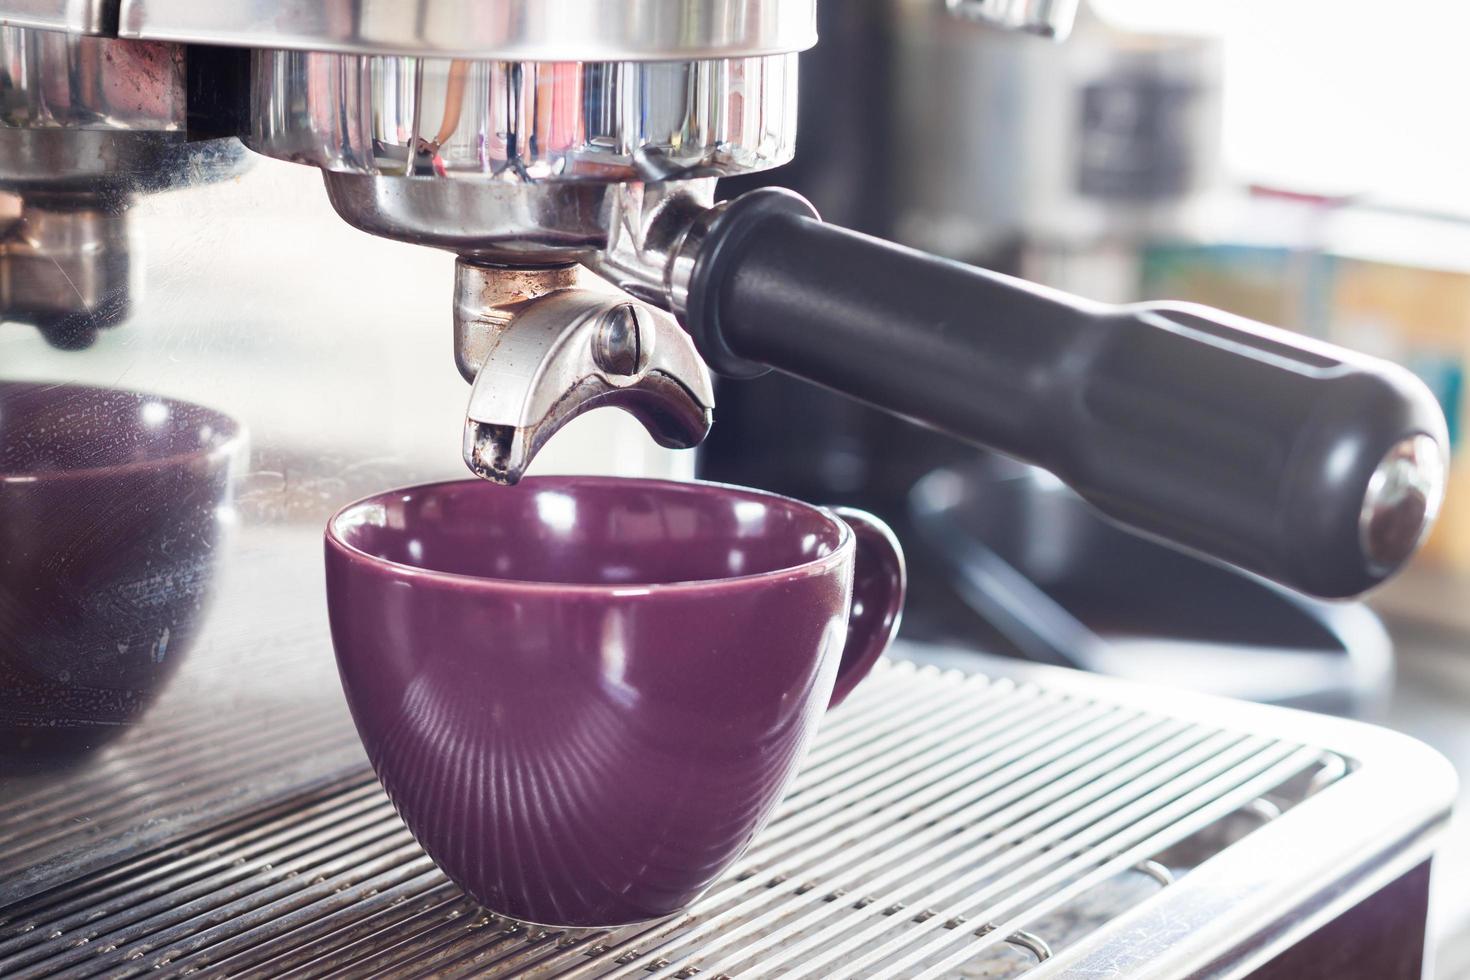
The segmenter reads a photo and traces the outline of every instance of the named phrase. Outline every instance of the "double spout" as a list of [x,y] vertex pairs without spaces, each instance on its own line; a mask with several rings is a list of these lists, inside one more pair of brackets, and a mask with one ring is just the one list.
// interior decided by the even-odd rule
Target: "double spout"
[[517,483],[540,448],[568,421],[594,408],[617,407],[636,417],[660,446],[689,449],[704,440],[712,422],[713,388],[710,376],[692,341],[671,315],[613,290],[579,285],[576,266],[535,269],[486,266],[462,259],[457,263],[456,354],[459,369],[473,383],[464,430],[463,455],[470,469],[483,478],[502,483]]

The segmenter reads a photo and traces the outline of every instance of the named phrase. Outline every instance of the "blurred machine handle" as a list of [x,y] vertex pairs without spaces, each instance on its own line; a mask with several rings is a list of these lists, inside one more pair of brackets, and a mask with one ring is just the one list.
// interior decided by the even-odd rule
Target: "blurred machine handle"
[[824,224],[804,200],[788,191],[754,191],[723,206],[684,248],[683,281],[674,284],[686,323],[711,368],[731,376],[751,376],[770,366],[1054,472],[1102,512],[1129,527],[1317,596],[1346,598],[1392,576],[1422,541],[1443,494],[1447,438],[1443,414],[1429,390],[1407,369],[1209,308],[1179,304],[1104,305]]

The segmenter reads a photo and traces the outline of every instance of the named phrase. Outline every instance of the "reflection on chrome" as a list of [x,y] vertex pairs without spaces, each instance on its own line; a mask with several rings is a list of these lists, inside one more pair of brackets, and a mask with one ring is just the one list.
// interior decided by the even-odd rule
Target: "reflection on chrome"
[[258,152],[342,174],[444,180],[496,178],[509,182],[650,180],[725,175],[776,166],[791,160],[795,149],[795,54],[690,61],[667,60],[620,63],[468,60],[259,49],[253,53],[252,112],[247,144]]

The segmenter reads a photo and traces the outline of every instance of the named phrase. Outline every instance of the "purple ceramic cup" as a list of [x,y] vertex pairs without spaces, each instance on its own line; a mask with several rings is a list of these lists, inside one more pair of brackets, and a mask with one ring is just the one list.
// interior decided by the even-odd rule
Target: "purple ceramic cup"
[[227,416],[198,405],[142,393],[80,385],[0,381],[0,776],[55,766],[103,743],[124,730],[152,702],[190,648],[202,620],[221,538],[221,518],[229,515],[232,473],[245,454],[242,428]]
[[407,826],[446,874],[492,912],[550,926],[615,926],[664,916],[687,907],[738,857],[768,818],[789,783],[825,709],[843,700],[884,652],[897,628],[905,587],[904,563],[892,532],[869,514],[827,511],[769,493],[708,484],[588,477],[544,477],[507,488],[472,479],[396,490],[349,505],[328,523],[325,551],[332,636],[347,700],[373,766]]

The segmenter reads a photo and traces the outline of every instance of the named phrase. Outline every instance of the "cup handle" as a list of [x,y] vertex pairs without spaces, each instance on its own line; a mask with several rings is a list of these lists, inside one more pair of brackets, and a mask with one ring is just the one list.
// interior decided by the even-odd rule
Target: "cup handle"
[[851,527],[856,539],[852,596],[846,640],[829,708],[838,706],[868,673],[889,646],[898,630],[906,591],[906,568],[899,542],[891,529],[880,519],[863,511],[850,508],[831,508],[832,512]]

